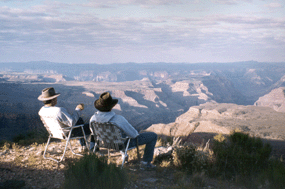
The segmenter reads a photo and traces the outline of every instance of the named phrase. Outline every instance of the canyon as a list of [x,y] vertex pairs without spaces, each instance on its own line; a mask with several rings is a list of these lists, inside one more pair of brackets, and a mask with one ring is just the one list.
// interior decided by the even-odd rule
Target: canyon
[[265,63],[253,62],[219,63],[178,64],[164,63],[153,63],[137,64],[133,63],[101,65],[95,64],[69,64],[45,62],[30,62],[28,63],[0,63],[0,85],[1,89],[0,100],[0,139],[10,140],[16,135],[30,131],[36,131],[43,127],[37,113],[43,104],[36,98],[41,94],[41,90],[47,87],[53,86],[57,92],[61,93],[58,99],[58,105],[66,108],[71,113],[78,103],[85,103],[85,109],[82,116],[86,123],[96,110],[93,104],[102,92],[109,91],[113,97],[119,99],[119,103],[115,106],[114,111],[122,115],[138,130],[152,130],[160,134],[175,136],[180,135],[186,136],[195,133],[228,133],[235,129],[246,131],[264,138],[270,138],[278,140],[284,140],[283,126],[285,109],[284,100],[285,63]]

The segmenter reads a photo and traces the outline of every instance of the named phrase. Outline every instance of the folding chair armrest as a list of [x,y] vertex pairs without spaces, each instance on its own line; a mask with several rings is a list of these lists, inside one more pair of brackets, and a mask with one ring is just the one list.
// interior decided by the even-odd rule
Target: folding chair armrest
[[70,128],[76,128],[85,126],[83,125],[85,124],[81,124],[79,125],[75,125]]
[[83,127],[85,125],[83,124],[79,125],[75,125],[71,127],[67,127],[61,129],[64,130],[68,131],[75,128]]

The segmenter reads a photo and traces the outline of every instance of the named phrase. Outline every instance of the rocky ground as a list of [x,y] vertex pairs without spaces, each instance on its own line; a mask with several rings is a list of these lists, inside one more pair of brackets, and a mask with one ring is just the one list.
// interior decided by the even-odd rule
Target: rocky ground
[[[81,157],[79,156],[75,156],[69,151],[67,152],[65,161],[59,164],[53,161],[44,159],[42,155],[44,150],[44,145],[33,144],[33,145],[22,147],[14,145],[9,148],[4,145],[0,152],[0,188],[10,188],[35,189],[41,189],[60,188],[64,180],[64,171],[67,167],[69,163]],[[140,167],[135,154],[129,151],[130,161],[123,167],[126,169],[129,176],[129,181],[125,189],[142,188],[152,188],[163,189],[167,188],[171,189],[182,188],[185,184],[190,188],[205,188],[209,189],[222,188],[231,188],[235,189],[242,188],[231,183],[224,181],[207,178],[203,175],[198,175],[186,176],[182,183],[180,176],[183,175],[179,170],[172,169],[166,165],[157,165],[156,169],[146,170],[142,170]],[[53,142],[50,146],[51,156],[58,157],[59,153],[57,149],[58,146],[63,147],[65,142]],[[120,154],[115,154],[111,161],[119,163],[121,158]],[[74,147],[75,151],[78,151],[78,147]],[[106,152],[102,148],[101,153]],[[76,146],[77,142],[72,144]]]

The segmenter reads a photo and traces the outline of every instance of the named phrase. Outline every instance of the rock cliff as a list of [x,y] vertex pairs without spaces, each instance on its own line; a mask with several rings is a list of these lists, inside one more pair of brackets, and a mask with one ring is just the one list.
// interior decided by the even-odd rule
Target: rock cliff
[[270,107],[276,111],[281,112],[285,112],[285,87],[280,87],[275,89],[274,89],[269,93],[261,97],[256,101],[254,105],[257,106],[263,106]]
[[285,140],[285,132],[284,127],[285,117],[285,113],[281,112],[277,112],[268,107],[245,106],[233,104],[208,102],[200,105],[191,107],[187,112],[179,116],[173,123],[165,124],[155,124],[146,130],[153,131],[161,135],[174,136],[188,136],[194,133],[212,133],[215,135],[220,133],[223,134],[229,134],[231,131],[238,130],[266,139]]

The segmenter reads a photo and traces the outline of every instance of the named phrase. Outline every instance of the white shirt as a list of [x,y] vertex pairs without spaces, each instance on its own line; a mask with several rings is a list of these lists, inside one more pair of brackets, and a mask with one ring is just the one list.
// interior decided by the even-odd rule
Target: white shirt
[[52,106],[43,106],[38,113],[45,121],[45,117],[52,118],[57,121],[60,125],[62,127],[71,127],[75,125],[81,115],[81,110],[78,108],[76,108],[72,115],[69,114],[66,109],[62,107]]

